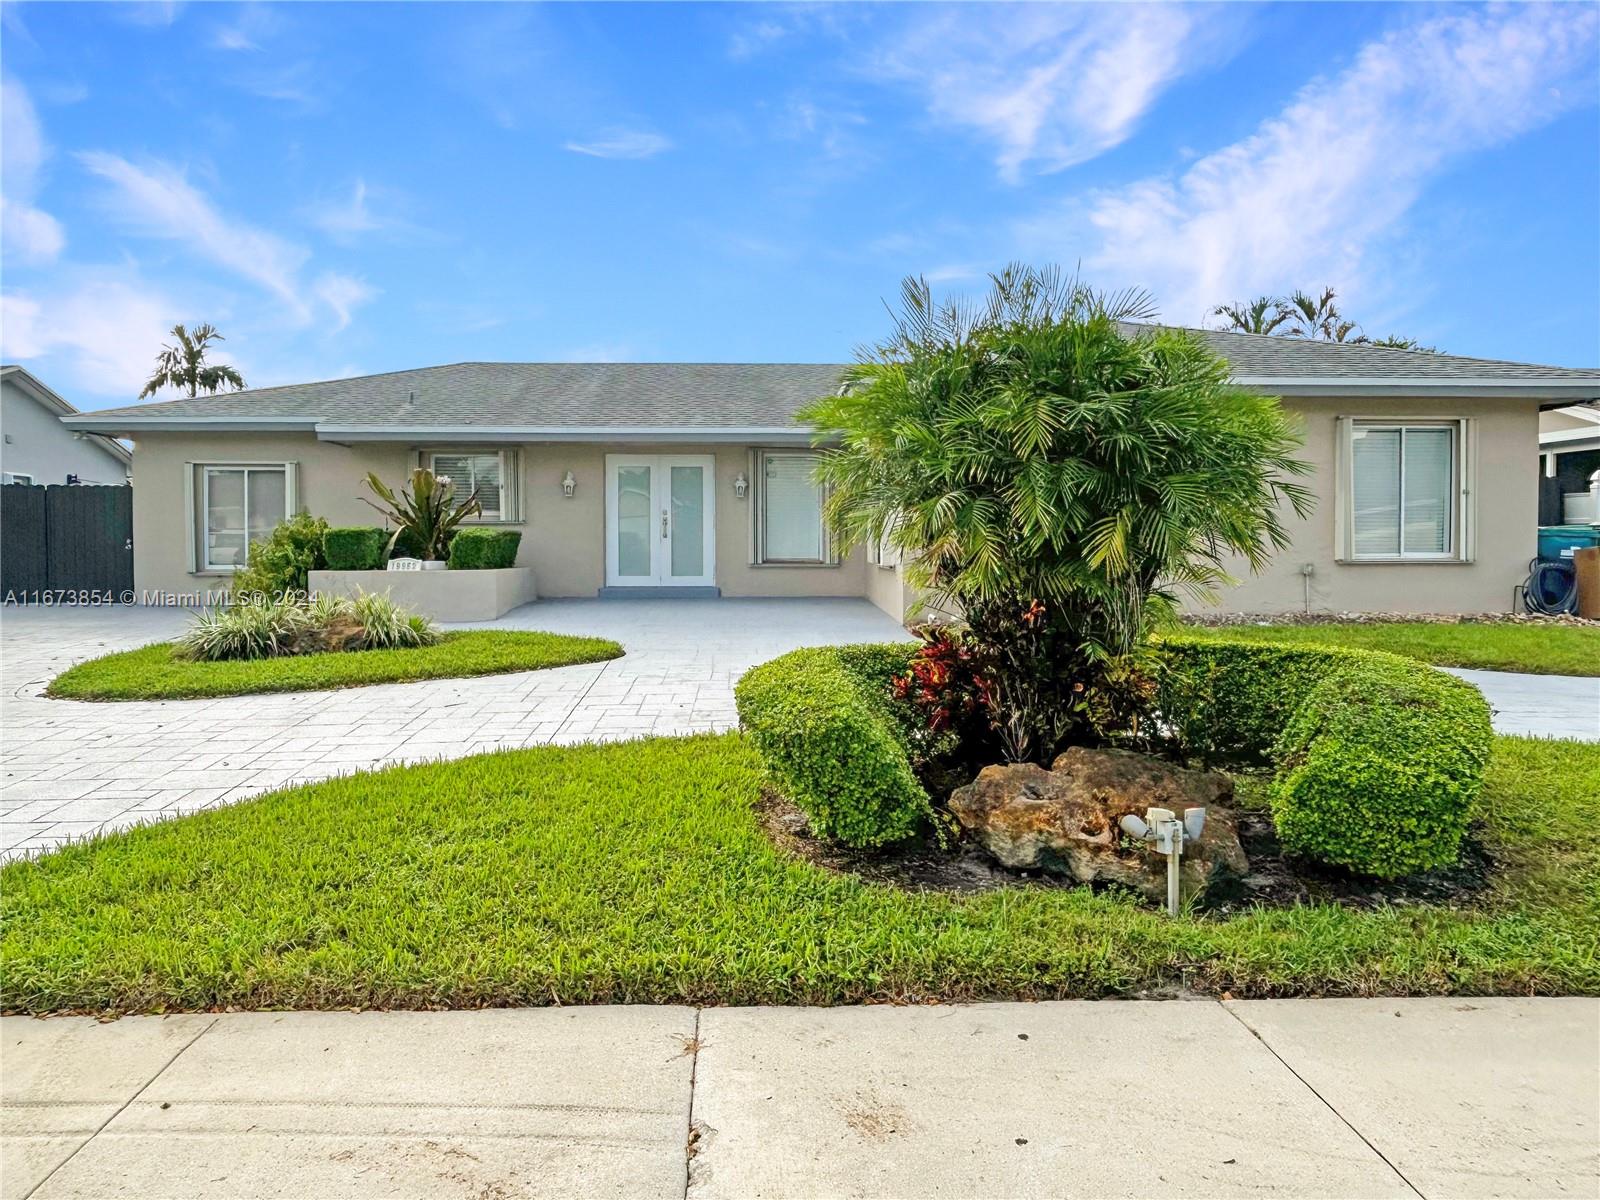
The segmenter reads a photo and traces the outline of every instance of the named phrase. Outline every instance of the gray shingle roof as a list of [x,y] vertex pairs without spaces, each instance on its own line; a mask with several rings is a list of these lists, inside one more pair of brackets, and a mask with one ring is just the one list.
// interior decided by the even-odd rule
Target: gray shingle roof
[[594,427],[766,427],[790,424],[795,408],[838,387],[845,367],[825,364],[637,363],[461,363],[338,380],[251,390],[119,408],[100,415],[121,417],[294,418],[339,425]]
[[[638,363],[463,363],[390,373],[130,406],[67,419],[74,427],[116,432],[152,424],[259,422],[285,426],[557,430],[659,429],[772,430],[794,427],[793,413],[806,402],[837,389],[846,366],[840,364]],[[1372,393],[1405,394],[1409,390],[1547,390],[1574,400],[1600,394],[1600,369],[1582,370],[1270,336],[1200,331],[1207,343],[1230,361],[1240,382],[1306,394]]]
[[1276,379],[1326,377],[1331,381],[1405,378],[1446,382],[1453,380],[1560,381],[1600,381],[1600,368],[1578,369],[1397,349],[1361,344],[1328,342],[1289,337],[1204,330],[1198,331],[1211,348],[1230,362],[1237,378]]

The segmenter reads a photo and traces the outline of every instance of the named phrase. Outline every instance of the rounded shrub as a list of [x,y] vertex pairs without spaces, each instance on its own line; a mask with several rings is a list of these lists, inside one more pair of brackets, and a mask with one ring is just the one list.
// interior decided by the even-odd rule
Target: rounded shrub
[[457,532],[451,541],[448,556],[448,567],[453,570],[502,569],[514,566],[522,534],[519,530],[478,527],[468,527]]
[[323,552],[327,568],[331,570],[375,570],[384,568],[390,533],[378,527],[335,527],[328,530],[323,537]]
[[888,677],[904,668],[915,645],[810,647],[792,652],[748,671],[734,689],[741,725],[761,753],[774,781],[808,816],[814,832],[858,848],[899,841],[917,832],[932,812],[928,796],[912,771],[905,734],[891,708]]
[[1392,878],[1454,863],[1480,792],[1492,737],[1488,711],[1480,694],[1471,685],[1432,669],[1399,661],[1342,666],[1316,686],[1296,711],[1272,751],[1277,770],[1270,799],[1279,839],[1287,850],[1375,877]]
[[1265,762],[1274,769],[1270,802],[1279,838],[1286,850],[1368,875],[1391,878],[1454,862],[1481,789],[1492,736],[1487,704],[1473,686],[1419,662],[1386,653],[1328,647],[1231,643],[1174,636],[1160,641],[1159,724],[1184,753],[1209,762]]

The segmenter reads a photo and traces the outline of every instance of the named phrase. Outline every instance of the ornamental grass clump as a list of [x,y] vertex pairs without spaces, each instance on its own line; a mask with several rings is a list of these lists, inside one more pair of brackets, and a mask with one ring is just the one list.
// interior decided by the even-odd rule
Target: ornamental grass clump
[[295,597],[249,600],[201,614],[177,642],[183,657],[206,661],[248,660],[331,652],[422,647],[436,644],[442,637],[429,619],[399,607],[384,593],[358,593],[354,598],[324,595],[309,599]]
[[995,276],[985,304],[935,303],[925,280],[907,279],[892,337],[861,355],[840,394],[817,400],[800,414],[815,431],[829,524],[842,545],[879,542],[899,548],[908,582],[923,591],[926,603],[956,618],[981,677],[986,722],[1006,760],[1048,763],[1065,745],[1102,740],[1093,717],[1126,682],[1138,695],[1143,638],[1152,626],[1173,614],[1180,596],[1207,596],[1230,579],[1223,564],[1234,555],[1256,570],[1289,541],[1284,514],[1308,515],[1312,495],[1292,478],[1311,469],[1293,456],[1298,433],[1277,400],[1231,384],[1228,364],[1191,332],[1144,325],[1155,313],[1143,292],[1105,295],[1055,271],[1014,266]]
[[198,660],[214,661],[260,659],[295,653],[300,634],[308,624],[308,607],[293,596],[251,599],[202,613],[177,641],[185,656]]

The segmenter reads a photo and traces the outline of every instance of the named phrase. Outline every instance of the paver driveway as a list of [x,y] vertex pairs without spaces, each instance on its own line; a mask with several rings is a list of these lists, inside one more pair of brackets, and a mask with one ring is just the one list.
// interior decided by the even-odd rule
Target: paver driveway
[[190,619],[186,610],[134,608],[9,608],[0,613],[0,720],[5,773],[0,791],[0,857],[9,857],[90,833],[197,811],[291,784],[364,769],[531,745],[721,730],[736,724],[731,685],[749,667],[799,646],[903,638],[897,623],[863,600],[725,600],[547,601],[524,607],[492,625],[611,637],[623,643],[627,656],[611,662],[487,677],[221,699],[91,703],[43,698],[42,689],[55,675],[77,661],[171,637]]

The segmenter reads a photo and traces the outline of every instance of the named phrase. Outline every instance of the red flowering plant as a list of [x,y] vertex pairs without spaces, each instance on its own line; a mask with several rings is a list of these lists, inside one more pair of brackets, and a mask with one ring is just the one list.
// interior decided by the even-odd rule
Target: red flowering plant
[[909,661],[907,673],[894,677],[893,688],[896,698],[913,704],[921,714],[927,729],[935,734],[950,733],[964,741],[972,734],[988,727],[992,687],[978,668],[976,656],[955,628],[947,625],[931,624],[913,630],[922,644]]
[[916,748],[924,764],[951,769],[973,769],[1002,756],[1009,761],[1049,761],[1063,746],[1138,742],[1144,717],[1153,703],[1154,685],[1148,666],[1138,654],[1107,660],[1080,646],[1049,620],[1048,606],[1034,600],[1019,609],[1012,606],[981,606],[974,611],[980,625],[961,627],[948,624],[925,625],[914,631],[922,643],[904,673],[892,679],[893,696],[915,710],[924,734]]
[[893,697],[912,711],[915,766],[925,779],[948,770],[962,772],[991,758],[998,745],[994,728],[995,698],[993,683],[979,666],[979,654],[959,628],[946,624],[927,624],[912,630],[922,644],[908,661],[907,670],[891,679]]

